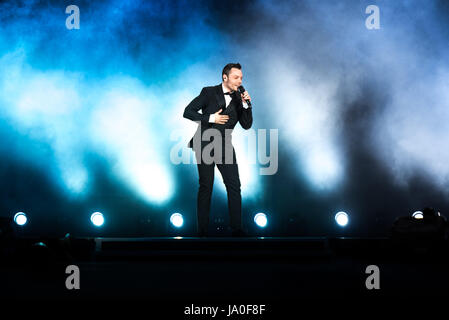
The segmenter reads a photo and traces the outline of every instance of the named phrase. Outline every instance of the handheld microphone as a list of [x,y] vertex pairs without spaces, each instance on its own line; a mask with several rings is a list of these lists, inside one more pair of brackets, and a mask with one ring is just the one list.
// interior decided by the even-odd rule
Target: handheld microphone
[[[243,86],[239,86],[238,89],[239,93],[243,94],[246,90],[245,90]],[[251,105],[251,103],[249,100],[245,100],[249,107],[253,107]]]

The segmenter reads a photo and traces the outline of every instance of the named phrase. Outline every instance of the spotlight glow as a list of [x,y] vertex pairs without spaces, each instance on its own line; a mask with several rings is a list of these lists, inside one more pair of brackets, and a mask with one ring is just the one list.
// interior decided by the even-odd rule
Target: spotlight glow
[[182,227],[183,223],[183,216],[179,213],[173,213],[170,218],[170,221],[172,225],[178,228]]
[[335,220],[339,226],[344,227],[347,225],[349,220],[348,217],[347,213],[340,211],[335,216]]
[[423,219],[423,212],[421,211],[417,211],[413,213],[412,216],[413,218],[418,219]]
[[258,226],[262,228],[266,227],[267,223],[267,216],[263,213],[257,213],[254,217],[254,221]]
[[[121,78],[109,83],[111,90],[104,92],[93,114],[90,130],[95,144],[103,152],[104,156],[110,159],[114,164],[113,168],[116,175],[146,200],[152,203],[161,204],[168,200],[173,195],[174,183],[169,167],[162,157],[164,145],[162,138],[158,137],[158,132],[168,129],[160,127],[163,122],[155,120],[154,113],[154,99],[143,92],[147,91],[138,83],[126,78]],[[154,119],[155,123],[149,124],[143,119]]]
[[14,221],[17,225],[22,226],[26,224],[28,219],[27,218],[26,214],[23,212],[19,212],[14,215]]
[[91,219],[92,224],[93,224],[97,227],[99,227],[103,225],[104,223],[104,217],[102,213],[98,212],[94,212],[91,216],[90,221]]

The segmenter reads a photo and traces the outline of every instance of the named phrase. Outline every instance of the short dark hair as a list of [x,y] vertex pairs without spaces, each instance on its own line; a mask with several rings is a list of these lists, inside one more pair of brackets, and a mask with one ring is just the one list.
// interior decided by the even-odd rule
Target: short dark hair
[[224,74],[228,76],[229,78],[229,73],[232,68],[236,68],[240,70],[241,70],[241,65],[238,63],[229,63],[223,68],[222,75],[222,79],[223,81],[223,76]]

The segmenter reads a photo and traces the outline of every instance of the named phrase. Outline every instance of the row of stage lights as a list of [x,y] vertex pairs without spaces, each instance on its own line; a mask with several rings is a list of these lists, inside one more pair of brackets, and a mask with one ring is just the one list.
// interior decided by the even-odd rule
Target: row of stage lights
[[[96,227],[100,227],[104,224],[105,220],[104,215],[100,212],[93,212],[90,218],[91,223]],[[254,222],[257,226],[261,228],[265,228],[268,223],[268,219],[266,213],[258,213],[253,217]],[[170,222],[173,226],[177,228],[181,228],[184,223],[184,219],[182,214],[178,213],[173,213],[170,217]],[[349,220],[348,214],[344,212],[340,211],[335,216],[335,221],[339,226],[344,227],[348,224]],[[17,212],[14,217],[14,221],[17,225],[22,226],[26,224],[28,220],[27,215],[23,212]],[[415,212],[412,216],[419,219],[419,212]]]
[[[101,227],[105,222],[104,215],[100,212],[95,212],[91,215],[90,220],[93,225],[97,227]],[[173,213],[170,217],[170,222],[173,226],[177,228],[181,228],[184,223],[184,219],[181,213]],[[262,228],[266,227],[268,220],[266,214],[262,213],[257,213],[254,217],[254,221],[256,225]],[[28,220],[27,215],[23,212],[17,212],[14,217],[14,221],[17,225],[22,226],[26,224]]]
[[[335,214],[335,221],[339,227],[343,227],[347,226],[349,222],[349,217],[346,212],[340,211]],[[90,218],[91,223],[96,227],[100,227],[104,224],[105,220],[104,215],[100,212],[93,212]],[[258,213],[253,217],[254,222],[257,226],[261,228],[265,228],[268,223],[268,219],[266,213]],[[184,223],[184,219],[182,214],[178,213],[173,213],[170,217],[170,222],[174,227],[178,228],[182,227]],[[19,212],[14,215],[14,221],[17,225],[22,226],[26,224],[28,220],[27,215],[23,212]],[[423,211],[417,211],[412,214],[413,219],[423,219]],[[438,213],[439,217],[440,215],[439,211]]]

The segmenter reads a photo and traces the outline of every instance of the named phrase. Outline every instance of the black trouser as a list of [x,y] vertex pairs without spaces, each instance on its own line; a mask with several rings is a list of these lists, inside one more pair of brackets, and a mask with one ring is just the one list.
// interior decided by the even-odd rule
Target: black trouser
[[232,163],[228,164],[223,159],[222,163],[215,163],[207,164],[202,162],[197,164],[199,175],[199,186],[197,202],[198,232],[206,232],[208,228],[210,208],[214,177],[215,164],[217,166],[222,176],[227,191],[228,203],[228,209],[230,217],[230,225],[233,230],[237,230],[241,229],[241,187],[238,170],[238,166],[236,161],[235,152],[233,152],[233,159]]

